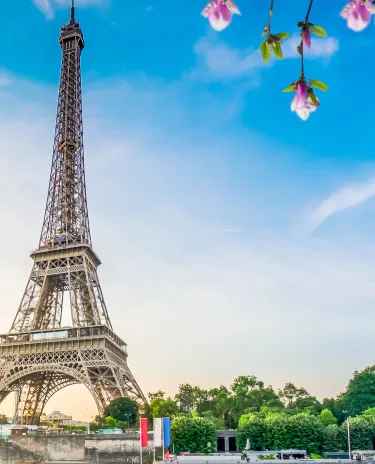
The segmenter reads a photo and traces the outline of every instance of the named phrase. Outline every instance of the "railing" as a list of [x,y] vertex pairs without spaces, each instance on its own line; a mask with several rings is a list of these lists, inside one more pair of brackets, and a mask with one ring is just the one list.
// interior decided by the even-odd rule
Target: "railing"
[[91,248],[90,244],[86,242],[73,242],[69,243],[65,242],[60,242],[52,243],[54,242],[49,242],[48,244],[42,245],[38,248],[31,250],[30,254],[32,255],[33,254],[39,252],[50,251],[54,251],[64,249],[69,249],[83,247],[88,248],[86,247]]
[[6,344],[18,342],[31,342],[54,341],[81,338],[90,338],[100,336],[106,336],[109,338],[124,351],[127,352],[127,345],[115,334],[106,326],[102,325],[103,326],[95,326],[76,328],[67,327],[59,329],[51,329],[29,332],[10,334],[0,335],[0,344]]

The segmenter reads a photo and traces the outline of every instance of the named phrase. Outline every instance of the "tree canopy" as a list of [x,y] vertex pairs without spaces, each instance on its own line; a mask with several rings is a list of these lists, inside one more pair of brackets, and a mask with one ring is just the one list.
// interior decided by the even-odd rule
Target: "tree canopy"
[[[185,451],[193,453],[206,453],[215,448],[216,444],[216,431],[214,426],[210,420],[201,417],[181,416],[174,419],[171,424],[171,430],[176,454]],[[210,443],[211,447],[207,445]]]
[[357,415],[370,408],[375,407],[375,366],[371,366],[360,372],[355,372],[350,380],[346,390],[342,397],[343,404],[350,415]]
[[[352,448],[367,448],[369,442],[375,441],[375,365],[353,374],[344,392],[339,394],[336,398],[326,398],[321,402],[306,389],[289,382],[282,388],[277,391],[253,375],[243,375],[236,378],[229,387],[222,385],[207,390],[190,384],[181,384],[174,398],[166,397],[164,392],[160,390],[149,394],[150,401],[139,414],[150,419],[150,426],[154,417],[172,417],[172,438],[176,451],[207,452],[207,443],[216,444],[215,431],[225,429],[237,429],[237,443],[239,452],[244,449],[247,439],[250,439],[252,449],[262,450],[269,449],[301,448],[319,454],[325,451],[347,450],[347,426],[346,417],[349,416],[352,442]],[[92,430],[115,425],[120,428],[138,427],[138,404],[128,398],[117,398],[105,409],[103,417],[97,416],[91,426]]]
[[113,418],[117,421],[127,422],[131,426],[135,426],[137,422],[138,416],[138,404],[133,400],[127,397],[115,398],[105,409],[104,412],[104,416],[107,417],[109,416]]

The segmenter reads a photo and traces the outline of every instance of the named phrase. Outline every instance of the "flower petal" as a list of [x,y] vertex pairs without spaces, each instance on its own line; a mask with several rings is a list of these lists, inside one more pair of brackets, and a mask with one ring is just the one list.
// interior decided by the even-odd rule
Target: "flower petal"
[[369,23],[371,19],[371,14],[369,6],[369,4],[367,4],[359,3],[357,7],[357,8],[362,20]]
[[298,97],[294,97],[291,104],[291,110],[292,112],[296,111],[297,108],[296,99]]
[[362,0],[352,0],[355,4],[355,6],[349,13],[346,17],[347,19],[347,26],[354,31],[359,32],[366,28],[369,24],[371,19],[370,3],[366,2],[364,4]]
[[209,2],[203,10],[201,14],[205,17],[207,18],[217,7],[218,5],[222,0],[213,0]]
[[296,112],[299,117],[304,121],[305,121],[309,118],[310,112],[308,109],[304,108],[300,109],[297,109]]
[[355,0],[351,0],[344,8],[339,15],[345,19],[349,16],[354,9],[356,7],[357,3]]
[[236,5],[233,0],[227,0],[226,3],[226,4],[230,11],[234,14],[241,15],[241,13],[237,6]]
[[221,31],[228,27],[231,21],[232,17],[232,13],[228,10],[230,15],[230,19],[229,20],[225,18],[221,15],[216,12],[211,14],[208,18],[212,28],[218,31]]
[[303,108],[305,106],[308,94],[308,92],[306,82],[300,80],[297,84],[296,106],[297,109]]
[[365,29],[369,24],[369,22],[363,21],[361,17],[355,13],[353,13],[348,17],[347,24],[348,28],[356,32],[359,32]]

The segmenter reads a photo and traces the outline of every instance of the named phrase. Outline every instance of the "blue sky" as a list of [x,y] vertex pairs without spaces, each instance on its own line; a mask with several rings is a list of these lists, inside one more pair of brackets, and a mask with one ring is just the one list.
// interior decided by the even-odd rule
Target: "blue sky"
[[[335,0],[329,8],[316,0],[310,20],[328,29],[329,39],[316,40],[306,63],[307,76],[327,82],[330,91],[319,95],[322,107],[305,123],[289,110],[292,95],[279,92],[299,76],[299,62],[295,52],[296,37],[285,43],[286,60],[264,66],[258,52],[261,31],[267,20],[267,8],[254,1],[237,0],[242,13],[227,30],[216,34],[199,14],[205,4],[197,1],[147,0],[130,1],[120,0],[77,0],[77,13],[87,42],[82,59],[88,197],[94,247],[104,263],[99,272],[107,305],[117,333],[129,343],[129,363],[144,391],[162,389],[173,395],[179,383],[188,382],[207,387],[230,382],[237,375],[252,373],[278,388],[288,380],[304,386],[318,397],[333,395],[343,389],[352,372],[373,363],[374,237],[375,173],[371,144],[373,109],[368,81],[374,66],[369,59],[374,41],[374,24],[360,34],[349,31],[338,15],[343,3]],[[64,0],[24,0],[19,11],[8,1],[2,7],[2,51],[0,57],[0,164],[3,175],[0,192],[3,223],[0,244],[0,290],[2,297],[2,331],[6,333],[18,306],[32,264],[28,252],[37,245],[48,182],[61,55],[58,43],[59,28],[70,15]],[[78,387],[72,387],[52,398],[49,409],[60,409],[84,418],[94,414],[94,402]],[[274,30],[297,33],[295,24],[304,17],[308,1],[275,1]]]

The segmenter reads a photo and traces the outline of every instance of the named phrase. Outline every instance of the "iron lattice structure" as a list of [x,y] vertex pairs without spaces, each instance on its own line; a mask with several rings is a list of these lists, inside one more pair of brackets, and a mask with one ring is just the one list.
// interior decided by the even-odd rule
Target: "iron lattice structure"
[[[99,412],[114,398],[129,395],[141,403],[147,401],[128,367],[126,344],[114,334],[101,289],[96,268],[101,264],[92,247],[86,195],[84,160],[80,58],[85,43],[79,23],[75,19],[74,1],[72,3],[70,22],[62,27],[59,41],[62,49],[62,63],[52,165],[46,207],[38,249],[31,253],[34,263],[24,294],[9,334],[0,337],[0,402],[11,392],[16,392],[16,406],[15,421],[28,424],[37,424],[47,402],[56,392],[69,385],[81,383],[87,387],[95,399]],[[65,294],[69,295],[72,327],[61,328],[63,304]]]

